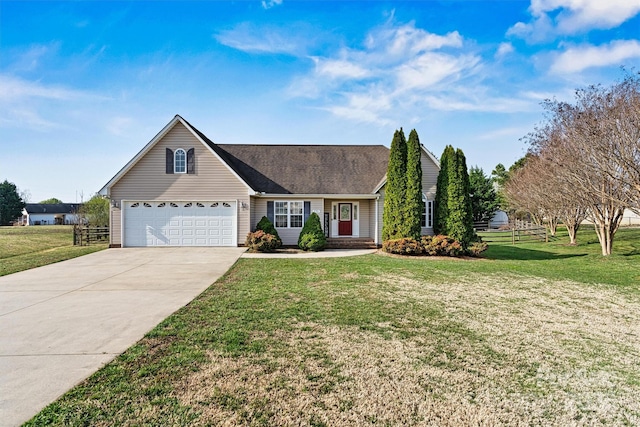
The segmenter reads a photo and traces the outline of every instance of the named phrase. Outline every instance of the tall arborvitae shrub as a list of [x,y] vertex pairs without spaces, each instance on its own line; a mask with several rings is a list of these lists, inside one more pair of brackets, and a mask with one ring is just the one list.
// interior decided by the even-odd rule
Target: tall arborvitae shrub
[[402,129],[395,131],[391,145],[389,161],[387,172],[387,182],[385,188],[385,196],[383,212],[383,223],[382,236],[383,240],[394,239],[404,237],[402,231],[404,219],[404,206],[406,194],[406,176],[407,146],[405,137]]
[[407,155],[406,178],[407,184],[405,202],[405,217],[403,223],[403,237],[419,240],[421,235],[421,224],[422,214],[425,209],[425,203],[422,199],[422,178],[421,155],[421,148],[418,134],[414,128],[410,133],[407,145]]
[[437,184],[435,200],[434,219],[434,234],[447,235],[448,233],[447,227],[448,207],[448,190],[450,178],[450,171],[452,162],[455,162],[455,151],[451,145],[446,146],[440,159],[440,171],[437,180]]
[[475,235],[473,228],[473,218],[470,194],[470,187],[465,155],[459,148],[453,155],[453,161],[448,161],[449,176],[450,178],[447,189],[447,201],[446,234],[460,242],[465,251],[474,239]]

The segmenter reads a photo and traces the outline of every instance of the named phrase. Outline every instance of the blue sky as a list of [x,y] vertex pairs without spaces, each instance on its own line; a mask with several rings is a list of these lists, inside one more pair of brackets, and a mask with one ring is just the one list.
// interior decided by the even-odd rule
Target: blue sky
[[621,66],[640,69],[640,0],[427,1],[389,2],[261,0],[226,2],[202,1],[72,1],[1,1],[0,13],[0,180],[7,179],[29,193],[31,203],[55,196],[68,203],[91,197],[177,113],[218,143],[303,144],[389,144],[395,129],[403,127],[407,135],[415,127],[423,144],[439,157],[447,143],[464,150],[468,164],[481,166],[488,174],[498,162],[508,166],[524,154],[526,148],[520,141],[542,118],[541,101],[550,97],[570,101],[575,88],[597,83],[609,84],[622,77]]

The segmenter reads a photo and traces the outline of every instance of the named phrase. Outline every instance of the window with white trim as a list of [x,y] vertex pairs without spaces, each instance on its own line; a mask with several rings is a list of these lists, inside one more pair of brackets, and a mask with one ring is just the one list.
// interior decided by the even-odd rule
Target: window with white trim
[[187,173],[187,155],[185,149],[177,149],[174,154],[174,173]]
[[421,227],[428,228],[432,228],[433,226],[433,201],[429,200],[425,200],[427,201],[424,201],[425,205],[425,209],[422,213],[421,222]]
[[299,228],[303,226],[304,208],[304,202],[300,201],[275,201],[274,206],[274,211],[275,227],[282,228]]

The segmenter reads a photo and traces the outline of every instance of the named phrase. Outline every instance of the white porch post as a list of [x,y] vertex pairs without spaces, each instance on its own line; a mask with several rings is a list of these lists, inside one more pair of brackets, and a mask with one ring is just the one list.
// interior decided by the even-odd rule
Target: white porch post
[[380,244],[379,239],[379,197],[376,197],[375,202],[375,234],[374,232],[376,246]]

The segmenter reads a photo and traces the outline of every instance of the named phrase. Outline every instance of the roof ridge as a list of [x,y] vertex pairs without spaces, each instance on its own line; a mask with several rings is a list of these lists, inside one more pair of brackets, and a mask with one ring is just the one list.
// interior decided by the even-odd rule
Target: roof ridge
[[383,144],[319,144],[285,144],[255,143],[219,143],[218,146],[258,146],[262,147],[267,146],[290,147],[337,147],[342,148],[349,147],[347,148],[358,147],[381,147],[388,148]]

